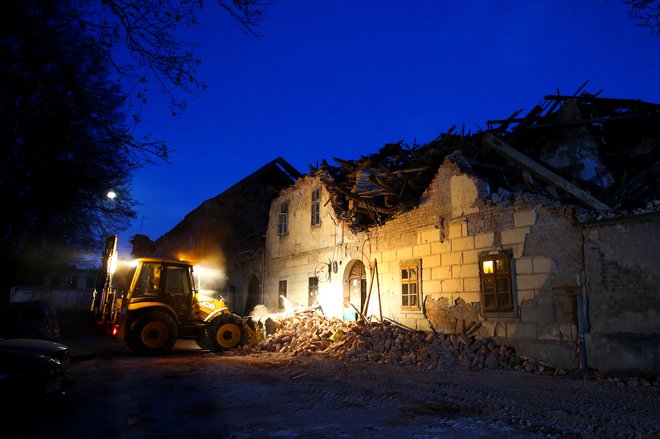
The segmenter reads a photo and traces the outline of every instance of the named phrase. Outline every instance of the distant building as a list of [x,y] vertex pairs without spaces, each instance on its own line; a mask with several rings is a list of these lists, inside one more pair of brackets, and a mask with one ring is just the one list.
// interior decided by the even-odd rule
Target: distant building
[[268,221],[268,210],[272,200],[283,189],[293,184],[301,174],[282,158],[277,158],[254,172],[217,196],[207,200],[189,214],[171,230],[153,242],[139,234],[132,239],[134,257],[147,256],[173,257],[188,260],[196,265],[198,287],[212,294],[219,294],[229,301],[231,307],[239,314],[248,314],[256,304],[263,303],[263,275],[265,234]]

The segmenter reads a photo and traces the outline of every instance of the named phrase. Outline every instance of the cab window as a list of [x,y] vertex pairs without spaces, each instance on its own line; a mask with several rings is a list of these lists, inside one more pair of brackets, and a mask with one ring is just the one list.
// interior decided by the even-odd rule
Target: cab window
[[134,290],[134,296],[154,296],[160,294],[160,282],[161,266],[157,263],[145,263],[141,268],[140,274]]

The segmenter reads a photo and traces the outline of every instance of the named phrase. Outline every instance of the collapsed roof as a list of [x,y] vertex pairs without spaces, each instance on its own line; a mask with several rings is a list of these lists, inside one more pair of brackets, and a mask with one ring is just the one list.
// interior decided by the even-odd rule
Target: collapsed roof
[[525,115],[519,109],[506,119],[487,121],[488,129],[472,134],[455,133],[455,126],[427,144],[410,146],[403,142],[387,144],[377,152],[354,160],[333,159],[338,166],[331,165],[324,160],[318,168],[311,167],[311,171],[320,175],[330,192],[335,210],[354,232],[384,223],[395,214],[415,207],[436,173],[439,166],[449,154],[455,153],[463,156],[475,174],[488,182],[492,193],[531,193],[554,199],[579,209],[595,211],[616,211],[646,208],[660,198],[660,105],[631,99],[604,98],[579,90],[571,96],[550,95]]

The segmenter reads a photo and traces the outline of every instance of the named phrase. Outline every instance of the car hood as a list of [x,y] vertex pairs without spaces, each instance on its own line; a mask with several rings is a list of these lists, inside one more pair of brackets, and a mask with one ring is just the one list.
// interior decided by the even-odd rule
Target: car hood
[[0,352],[29,352],[36,353],[53,357],[68,351],[69,347],[61,343],[37,339],[0,339]]

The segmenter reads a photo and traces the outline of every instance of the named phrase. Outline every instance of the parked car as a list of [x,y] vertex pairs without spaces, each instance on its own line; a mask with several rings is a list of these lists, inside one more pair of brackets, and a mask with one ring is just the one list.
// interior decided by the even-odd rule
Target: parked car
[[0,305],[0,338],[35,338],[56,341],[61,337],[59,320],[56,309],[50,302],[43,300],[36,301],[13,302],[6,304]]
[[39,398],[49,397],[60,394],[64,391],[70,362],[70,348],[63,344],[46,340],[30,339],[0,339],[0,392],[6,404]]

